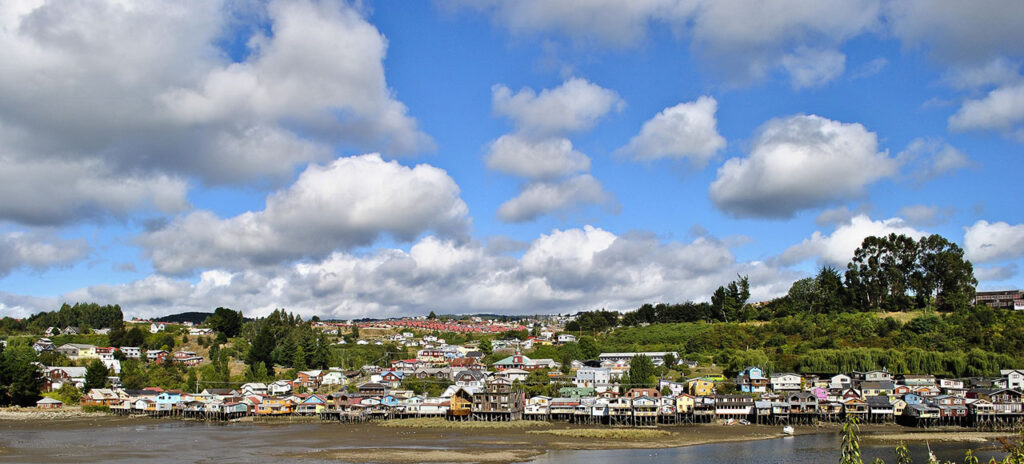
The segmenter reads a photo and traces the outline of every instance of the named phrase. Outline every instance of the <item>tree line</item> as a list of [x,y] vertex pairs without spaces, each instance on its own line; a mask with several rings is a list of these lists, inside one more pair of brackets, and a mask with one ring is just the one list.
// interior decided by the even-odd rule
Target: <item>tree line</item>
[[22,320],[6,317],[0,319],[0,333],[10,334],[21,333],[43,333],[49,326],[62,331],[68,327],[83,329],[111,328],[118,324],[123,324],[123,314],[120,305],[100,305],[96,303],[76,303],[72,305],[64,303],[58,311],[40,312]]

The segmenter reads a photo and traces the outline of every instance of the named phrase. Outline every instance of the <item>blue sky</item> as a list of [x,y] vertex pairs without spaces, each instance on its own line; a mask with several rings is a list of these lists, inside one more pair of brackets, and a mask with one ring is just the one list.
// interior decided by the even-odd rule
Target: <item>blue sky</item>
[[1024,164],[1024,80],[1021,76],[1024,6],[1010,0],[944,4],[922,1],[767,2],[676,0],[629,2],[305,2],[134,2],[129,6],[99,0],[72,4],[30,1],[0,5],[0,62],[0,76],[0,314],[22,316],[70,301],[119,302],[132,317],[229,306],[257,316],[278,308],[336,318],[451,312],[547,313],[604,308],[629,309],[645,302],[701,300],[738,274],[750,275],[758,300],[783,295],[792,282],[827,264],[842,268],[863,236],[882,233],[941,234],[963,246],[984,290],[1020,287],[1024,226],[1017,186]]

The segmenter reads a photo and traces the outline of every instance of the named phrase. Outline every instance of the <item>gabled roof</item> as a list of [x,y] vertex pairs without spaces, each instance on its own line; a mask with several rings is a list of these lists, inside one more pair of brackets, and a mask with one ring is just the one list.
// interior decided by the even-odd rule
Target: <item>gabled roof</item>
[[890,381],[865,381],[860,383],[861,389],[886,389],[890,390],[894,388],[894,384]]
[[85,377],[87,369],[86,367],[48,367],[43,370],[47,373],[59,370],[65,372],[70,378],[74,378]]
[[327,399],[323,396],[319,394],[314,394],[309,396],[302,401],[303,404],[322,403],[327,403]]
[[456,374],[455,379],[457,380],[462,377],[468,375],[472,377],[473,379],[477,381],[485,379],[487,376],[487,374],[481,371],[477,370],[467,369],[468,370],[463,370]]
[[892,405],[888,397],[882,396],[870,396],[866,398],[867,403],[871,406],[878,407],[891,407]]

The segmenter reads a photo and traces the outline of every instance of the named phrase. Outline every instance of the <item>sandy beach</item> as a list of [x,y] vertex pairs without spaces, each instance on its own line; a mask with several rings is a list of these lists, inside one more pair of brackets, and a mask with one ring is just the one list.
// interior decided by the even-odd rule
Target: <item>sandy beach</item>
[[98,418],[113,418],[109,413],[101,412],[83,412],[79,406],[54,409],[20,408],[16,407],[0,408],[0,421],[43,421],[67,419]]

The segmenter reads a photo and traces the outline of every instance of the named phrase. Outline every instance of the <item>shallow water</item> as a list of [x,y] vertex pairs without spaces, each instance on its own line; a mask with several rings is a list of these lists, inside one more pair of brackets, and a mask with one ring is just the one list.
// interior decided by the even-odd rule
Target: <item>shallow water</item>
[[[411,430],[370,428],[335,424],[216,424],[170,421],[85,420],[68,422],[0,423],[0,462],[37,463],[174,463],[331,462],[307,455],[313,451],[380,447],[422,449],[464,448],[468,440],[482,435],[464,432],[430,432]],[[647,464],[674,463],[759,464],[785,463],[790,464],[838,462],[840,438],[837,434],[821,434],[758,441],[701,445],[681,448],[655,449],[572,451],[552,450],[534,460],[535,464],[590,464],[610,462],[633,462]],[[983,462],[991,456],[999,457],[992,445],[940,443],[931,445],[940,459],[961,461],[966,448],[990,448],[978,452]],[[862,449],[867,462],[877,456],[894,463],[894,445],[875,445],[864,443]],[[925,462],[925,445],[913,445],[911,449],[916,462]],[[476,442],[471,448],[485,452],[491,445]],[[493,448],[507,448],[507,444],[494,443]]]
[[[741,464],[814,464],[839,462],[841,437],[836,434],[806,435],[759,441],[711,444],[677,448],[646,450],[549,451],[547,455],[532,461],[537,464],[586,464],[618,462],[627,462],[641,464],[688,463]],[[985,462],[990,457],[1000,457],[1004,454],[992,450],[993,444],[936,443],[929,445],[940,461],[962,462],[966,449],[971,449]],[[895,463],[895,445],[879,445],[862,443],[862,456],[865,463],[879,457],[890,463]],[[907,444],[915,463],[927,463],[927,449],[925,444]]]

